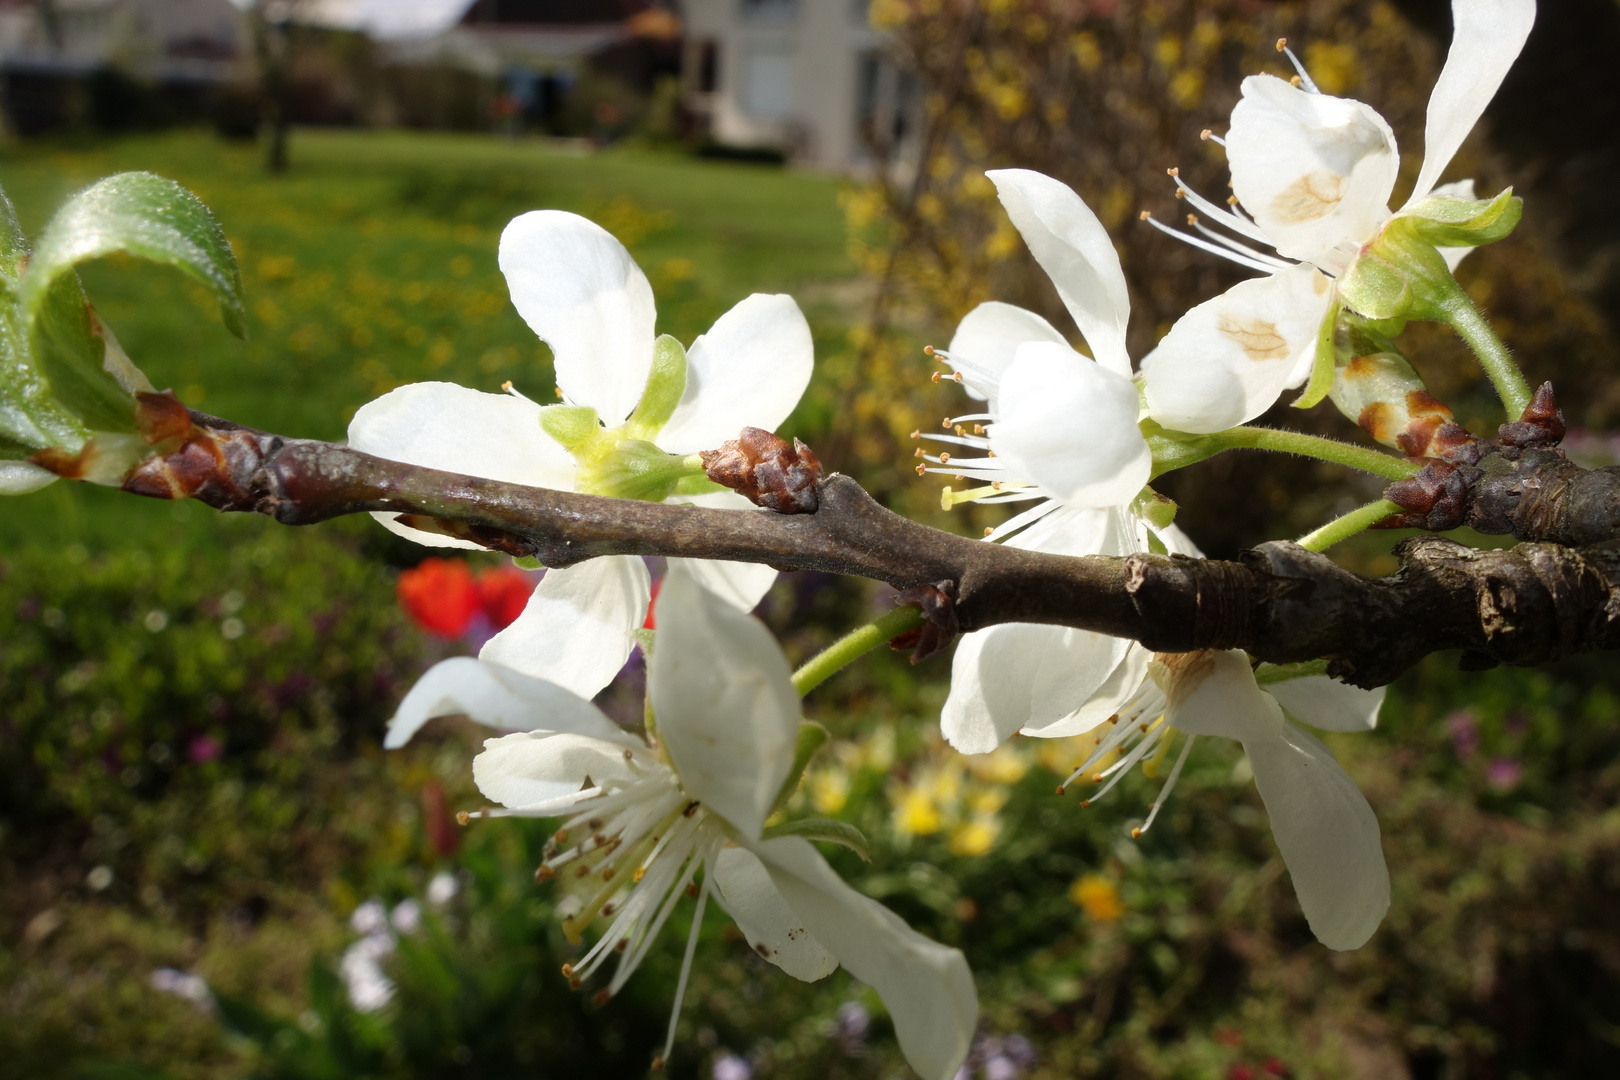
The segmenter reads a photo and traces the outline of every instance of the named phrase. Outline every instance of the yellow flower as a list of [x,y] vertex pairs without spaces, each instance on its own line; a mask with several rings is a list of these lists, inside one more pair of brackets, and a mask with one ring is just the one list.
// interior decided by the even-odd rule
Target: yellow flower
[[1091,918],[1106,923],[1117,921],[1124,913],[1124,905],[1116,885],[1111,879],[1098,874],[1087,874],[1076,880],[1069,890],[1070,899]]
[[850,778],[844,770],[836,768],[824,768],[813,772],[809,780],[809,795],[812,806],[819,813],[829,815],[838,813],[846,805],[850,791]]
[[939,809],[930,792],[916,788],[909,788],[902,791],[896,801],[895,818],[895,830],[903,835],[924,836],[938,832],[943,823]]
[[1000,834],[999,820],[993,815],[978,815],[969,821],[957,825],[951,831],[948,843],[949,850],[955,855],[973,857],[982,856],[988,852]]
[[1024,754],[1010,743],[1005,743],[987,755],[973,755],[965,758],[966,763],[975,778],[987,783],[1008,784],[1018,782],[1028,770],[1028,762]]

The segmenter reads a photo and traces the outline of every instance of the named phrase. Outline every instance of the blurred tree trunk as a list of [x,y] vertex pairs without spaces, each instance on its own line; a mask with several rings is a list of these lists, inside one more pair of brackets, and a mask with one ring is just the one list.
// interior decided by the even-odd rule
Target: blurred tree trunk
[[261,120],[267,136],[266,166],[271,173],[283,173],[288,165],[289,102],[288,97],[290,57],[290,27],[291,5],[278,5],[273,13],[266,10],[270,5],[262,0],[247,9],[259,72],[261,95]]

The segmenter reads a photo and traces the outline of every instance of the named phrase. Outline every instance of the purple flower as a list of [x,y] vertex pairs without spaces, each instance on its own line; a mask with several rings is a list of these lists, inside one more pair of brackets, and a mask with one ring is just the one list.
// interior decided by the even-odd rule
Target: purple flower
[[1523,768],[1520,762],[1512,758],[1502,757],[1493,760],[1486,769],[1486,782],[1495,791],[1505,793],[1516,787],[1522,778]]
[[1459,710],[1450,714],[1445,721],[1446,729],[1452,740],[1455,754],[1460,761],[1466,761],[1472,758],[1479,746],[1480,738],[1477,721],[1469,710]]

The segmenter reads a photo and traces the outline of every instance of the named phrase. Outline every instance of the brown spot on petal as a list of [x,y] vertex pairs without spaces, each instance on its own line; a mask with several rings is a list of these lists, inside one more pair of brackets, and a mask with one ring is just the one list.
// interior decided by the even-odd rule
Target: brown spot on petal
[[1286,359],[1290,352],[1287,341],[1279,332],[1275,323],[1252,317],[1245,318],[1229,314],[1222,314],[1217,321],[1218,330],[1234,340],[1249,358],[1257,362]]
[[1344,197],[1347,182],[1344,176],[1324,170],[1318,170],[1299,179],[1279,193],[1272,201],[1270,208],[1272,215],[1285,224],[1304,224],[1318,220],[1334,212]]

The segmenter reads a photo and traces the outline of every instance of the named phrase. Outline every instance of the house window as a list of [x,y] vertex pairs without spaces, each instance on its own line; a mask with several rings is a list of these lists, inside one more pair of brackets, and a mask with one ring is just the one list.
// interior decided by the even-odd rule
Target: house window
[[720,72],[719,42],[711,39],[696,42],[693,54],[693,79],[692,88],[696,93],[711,94],[719,90]]
[[780,49],[757,48],[745,53],[742,67],[741,106],[750,115],[764,119],[777,119],[789,115],[793,110],[794,57],[792,52]]

